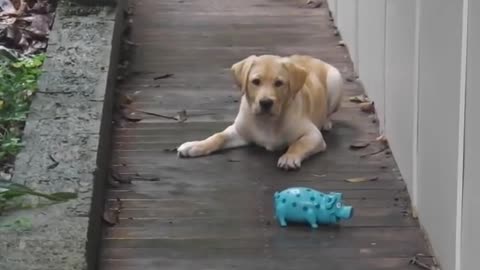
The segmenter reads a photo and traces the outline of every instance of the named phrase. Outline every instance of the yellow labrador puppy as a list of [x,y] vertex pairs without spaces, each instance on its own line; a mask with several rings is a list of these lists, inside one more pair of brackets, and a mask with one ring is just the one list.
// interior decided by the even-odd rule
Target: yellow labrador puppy
[[241,89],[243,93],[238,114],[233,124],[222,131],[200,141],[185,142],[177,149],[179,157],[194,157],[207,155],[219,150],[243,146],[252,143],[262,146],[271,151],[287,147],[287,151],[279,158],[277,166],[285,170],[299,169],[303,160],[312,155],[326,150],[326,144],[320,130],[330,130],[332,126],[329,116],[340,108],[342,96],[342,78],[340,72],[333,66],[312,57],[300,55],[295,55],[288,57],[282,57],[274,55],[267,55],[257,56],[253,55],[231,66],[236,83]]

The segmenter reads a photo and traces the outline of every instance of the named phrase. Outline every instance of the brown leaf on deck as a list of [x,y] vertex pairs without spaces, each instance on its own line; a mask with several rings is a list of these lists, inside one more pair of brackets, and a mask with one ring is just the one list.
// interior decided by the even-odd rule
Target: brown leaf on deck
[[319,8],[323,5],[323,1],[325,0],[308,0],[307,2],[307,6],[308,6],[312,8]]
[[178,112],[176,117],[177,121],[181,122],[185,122],[188,118],[186,110],[183,110]]
[[386,146],[388,146],[388,140],[386,136],[384,135],[380,135],[380,136],[376,138],[376,142],[377,141],[381,143]]
[[119,218],[121,211],[122,207],[123,209],[122,202],[118,197],[115,202],[110,206],[107,205],[107,206],[102,217],[103,222],[104,222],[109,226],[114,226],[119,223]]
[[168,73],[166,74],[154,77],[153,80],[157,80],[169,78],[173,76],[173,74],[170,74]]
[[369,153],[361,155],[360,157],[363,158],[370,156],[376,155],[385,151],[388,149],[388,146],[384,146],[384,147],[376,151]]
[[119,174],[116,172],[112,170],[111,171],[111,177],[116,181],[122,184],[130,184],[132,183],[132,179],[127,177],[124,177]]
[[354,96],[350,97],[349,100],[350,102],[357,103],[362,103],[369,102],[369,100],[367,96],[362,94],[363,95]]
[[123,118],[129,121],[134,122],[138,122],[143,120],[143,118],[139,112],[132,110],[128,108],[125,108],[121,110],[121,114]]
[[13,14],[17,11],[15,7],[11,1],[9,0],[0,0],[0,6],[1,12],[0,10],[0,15],[7,14]]
[[363,112],[371,114],[376,112],[375,111],[374,102],[365,102],[360,104],[360,110]]
[[364,142],[358,141],[360,142],[355,142],[350,145],[349,148],[353,150],[357,150],[365,148],[369,146],[371,144],[368,142]]
[[[420,269],[431,270],[438,270],[440,269],[437,265],[432,257],[433,256],[426,256],[422,254],[417,254],[411,258],[409,262],[409,264],[416,266]],[[429,261],[431,261],[432,262],[427,262],[426,259]]]
[[378,177],[357,177],[353,178],[349,178],[344,180],[350,183],[357,183],[373,181],[377,181],[378,179]]
[[29,1],[19,0],[0,0],[0,44],[1,44],[22,54],[27,55],[45,51],[47,47],[48,35],[53,24],[53,10],[48,0],[33,0]]

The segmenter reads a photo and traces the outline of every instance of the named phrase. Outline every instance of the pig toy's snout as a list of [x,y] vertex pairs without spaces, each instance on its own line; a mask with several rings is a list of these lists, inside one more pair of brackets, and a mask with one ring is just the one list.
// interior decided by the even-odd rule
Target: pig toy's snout
[[343,206],[338,210],[337,215],[340,219],[349,219],[353,217],[354,211],[352,206]]

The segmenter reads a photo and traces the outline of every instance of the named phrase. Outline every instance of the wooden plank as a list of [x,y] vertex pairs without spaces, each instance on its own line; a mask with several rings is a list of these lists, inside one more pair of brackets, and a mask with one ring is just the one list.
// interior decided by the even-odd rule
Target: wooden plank
[[[275,234],[253,235],[246,238],[224,236],[211,238],[211,237],[184,239],[151,237],[139,239],[134,239],[126,237],[116,238],[108,238],[105,242],[106,253],[104,258],[119,259],[124,249],[142,249],[146,252],[129,251],[136,253],[138,258],[149,258],[159,254],[165,255],[179,253],[190,253],[201,256],[214,250],[218,252],[232,253],[236,250],[253,251],[252,255],[265,248],[277,253],[285,249],[292,253],[304,253],[306,249],[321,247],[329,257],[344,258],[357,257],[363,253],[366,257],[390,256],[409,257],[409,249],[419,252],[427,251],[421,232],[413,228],[344,228],[324,228],[314,231],[300,227],[293,227],[285,229],[276,229]],[[390,245],[393,240],[398,245]],[[230,244],[224,239],[231,239]],[[334,252],[340,250],[345,251],[340,253]],[[175,228],[175,224],[169,226]],[[412,241],[409,239],[417,239]]]
[[130,260],[132,259],[107,260],[103,261],[103,269],[122,270],[136,270],[140,269],[147,270],[155,270],[159,269],[172,270],[189,270],[193,269],[206,270],[245,269],[293,269],[318,270],[319,268],[327,270],[334,270],[338,269],[347,270],[418,270],[418,267],[409,264],[410,258],[398,258],[394,257],[374,258],[360,258],[350,259],[325,257],[321,255],[311,255],[306,258],[292,258],[289,256],[275,256],[275,260],[264,256],[263,253],[250,256],[240,253],[241,257],[230,258],[239,253],[233,253],[229,256],[216,257],[214,251],[207,256],[202,258],[193,258],[185,256],[170,258],[138,259]]

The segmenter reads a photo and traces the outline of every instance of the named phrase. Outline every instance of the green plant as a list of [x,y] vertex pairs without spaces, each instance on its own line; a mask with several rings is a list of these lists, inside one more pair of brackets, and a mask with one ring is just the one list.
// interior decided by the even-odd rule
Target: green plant
[[20,139],[21,135],[21,129],[27,117],[32,96],[37,89],[37,82],[41,72],[41,67],[46,56],[42,54],[16,61],[12,61],[6,57],[0,58],[0,163],[17,154],[21,147]]
[[1,180],[0,178],[0,214],[6,209],[10,206],[14,207],[15,199],[23,196],[30,195],[44,198],[49,200],[53,202],[64,202],[73,199],[77,198],[77,194],[68,192],[46,193],[39,192],[32,189],[24,185],[19,184],[9,181]]

